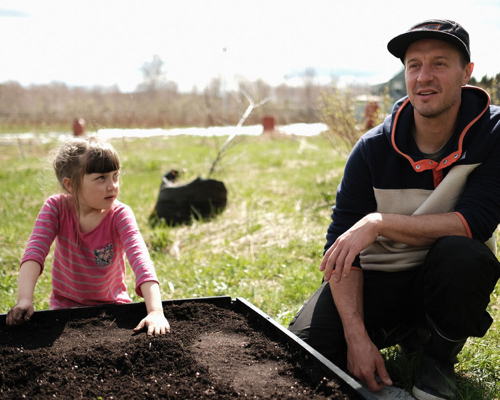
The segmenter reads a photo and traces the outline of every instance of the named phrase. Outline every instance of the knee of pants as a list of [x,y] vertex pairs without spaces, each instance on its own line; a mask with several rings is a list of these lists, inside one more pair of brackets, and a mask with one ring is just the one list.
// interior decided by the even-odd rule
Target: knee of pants
[[483,327],[486,309],[490,300],[490,295],[494,288],[500,273],[500,264],[493,253],[483,243],[463,237],[445,237],[438,240],[429,252],[423,267],[423,282],[418,283],[422,289],[422,302],[426,313],[442,331],[450,337],[455,338],[484,335],[485,331]]
[[335,306],[328,282],[323,284],[306,302],[289,325],[288,329],[314,349],[341,368],[345,368],[346,362],[347,346],[345,342],[344,333],[342,323]]
[[340,326],[340,331],[343,332],[342,323],[335,306],[329,285],[326,281],[318,289],[304,304],[291,322],[288,329],[300,337],[300,332],[316,331],[314,330],[338,332]]
[[494,286],[500,275],[500,264],[496,257],[484,243],[469,238],[458,236],[447,236],[438,239],[429,251],[424,264],[424,268],[427,274],[438,279],[455,279],[462,280],[470,283],[470,279],[474,279],[478,277],[483,281],[490,281]]

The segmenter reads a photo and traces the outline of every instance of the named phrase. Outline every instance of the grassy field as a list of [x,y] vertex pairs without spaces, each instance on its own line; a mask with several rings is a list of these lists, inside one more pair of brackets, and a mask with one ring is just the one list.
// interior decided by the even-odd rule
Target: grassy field
[[[117,140],[112,142],[120,152],[123,165],[121,200],[133,209],[157,270],[164,299],[228,295],[247,299],[286,327],[302,304],[320,284],[321,274],[318,270],[337,185],[341,179],[345,162],[322,137],[302,138],[261,136],[239,138],[219,164],[213,177],[224,182],[228,190],[228,205],[224,213],[214,220],[177,227],[149,227],[148,218],[155,204],[162,175],[172,167],[182,172],[181,182],[187,182],[199,176],[205,178],[224,138],[176,137]],[[56,142],[23,147],[23,156],[18,146],[2,146],[0,154],[0,220],[0,312],[5,313],[15,304],[19,262],[37,214],[47,196],[59,192],[48,156]],[[460,355],[461,362],[458,367],[461,395],[465,399],[497,399],[500,392],[500,299],[500,285],[496,285],[489,311],[496,321],[484,339],[470,339]],[[399,384],[410,386],[411,364],[394,348],[385,351],[392,377]],[[50,276],[51,255],[35,291],[35,309],[47,309],[51,289]],[[129,269],[128,283],[132,297],[134,276]],[[135,296],[133,301],[142,301]]]

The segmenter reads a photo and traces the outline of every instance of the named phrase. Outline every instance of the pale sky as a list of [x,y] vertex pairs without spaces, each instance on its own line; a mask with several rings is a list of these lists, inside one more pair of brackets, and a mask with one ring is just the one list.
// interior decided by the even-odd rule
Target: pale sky
[[219,76],[231,85],[237,75],[253,81],[260,78],[272,85],[293,82],[292,78],[311,66],[327,80],[333,75],[342,82],[379,83],[386,81],[401,70],[402,64],[387,51],[387,42],[414,24],[430,18],[450,19],[461,23],[470,34],[472,59],[475,63],[474,76],[479,79],[484,75],[493,76],[500,72],[500,0],[422,0],[409,2],[400,0],[368,1],[356,0],[177,0],[0,0],[0,83],[13,80],[25,85],[59,81],[72,86],[117,85],[123,92],[133,91],[142,80],[141,66],[157,55],[163,60],[167,79],[176,82],[181,90],[190,91],[194,84],[201,91],[212,78]]

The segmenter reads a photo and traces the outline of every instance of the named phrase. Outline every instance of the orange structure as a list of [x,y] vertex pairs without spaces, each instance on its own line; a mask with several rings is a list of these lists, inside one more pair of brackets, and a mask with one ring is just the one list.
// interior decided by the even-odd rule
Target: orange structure
[[75,119],[73,123],[73,132],[75,137],[84,135],[85,131],[85,120],[82,118],[78,118],[80,119]]
[[272,116],[263,116],[261,120],[263,127],[264,132],[269,131],[274,131],[275,129],[275,118]]
[[365,130],[369,130],[375,126],[375,121],[376,113],[378,112],[379,108],[378,103],[375,101],[370,101],[366,104],[365,111]]

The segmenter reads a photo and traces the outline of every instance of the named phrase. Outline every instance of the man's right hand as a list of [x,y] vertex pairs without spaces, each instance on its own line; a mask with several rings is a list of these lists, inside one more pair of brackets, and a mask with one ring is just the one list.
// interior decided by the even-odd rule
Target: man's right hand
[[[371,392],[380,390],[386,385],[392,385],[392,381],[386,369],[384,360],[378,349],[368,337],[358,340],[353,339],[348,342],[347,361],[347,367],[349,372],[366,384]],[[376,380],[378,376],[381,380]]]
[[[347,345],[347,366],[349,371],[357,378],[367,384],[368,388],[372,391],[376,391],[382,389],[384,385],[392,385],[392,382],[385,368],[384,360],[369,336],[364,323],[363,300],[363,271],[359,270],[353,270],[353,273],[338,282],[334,280],[329,282],[333,298],[343,324],[345,337]],[[375,378],[380,378],[379,383]]]
[[6,317],[6,321],[7,325],[12,326],[18,326],[23,324],[29,321],[34,312],[34,308],[32,303],[28,301],[19,301],[8,313]]
[[336,282],[340,282],[343,278],[347,278],[350,274],[353,262],[358,254],[369,246],[377,239],[378,233],[378,225],[382,219],[380,213],[373,213],[367,215],[359,221],[348,230],[338,237],[334,243],[326,252],[320,266],[320,271],[324,271],[324,281],[329,281],[332,275]]

